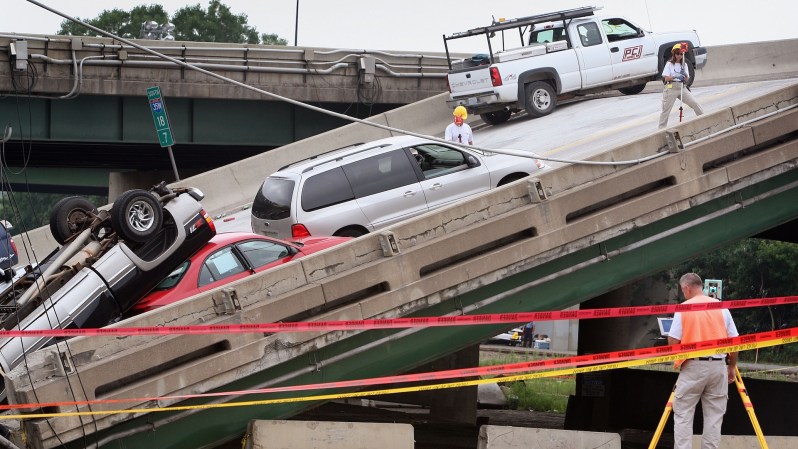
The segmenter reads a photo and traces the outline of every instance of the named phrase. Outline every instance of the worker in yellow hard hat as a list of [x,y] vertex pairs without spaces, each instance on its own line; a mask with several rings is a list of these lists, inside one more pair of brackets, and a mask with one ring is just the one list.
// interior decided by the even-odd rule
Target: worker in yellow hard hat
[[445,131],[445,140],[461,143],[466,143],[473,146],[473,133],[471,127],[467,124],[465,124],[465,120],[467,119],[468,115],[466,108],[462,105],[456,107],[453,112],[454,122],[448,125]]
[[[702,115],[704,111],[693,96],[688,87],[690,75],[690,63],[684,61],[684,55],[688,50],[688,42],[682,42],[674,45],[671,49],[671,56],[664,66],[662,74],[662,79],[664,83],[664,88],[662,100],[662,109],[659,124],[659,129],[666,128],[670,113],[677,98],[681,98],[681,103],[686,104],[692,108],[697,115]],[[680,103],[680,122],[681,118],[682,107]]]

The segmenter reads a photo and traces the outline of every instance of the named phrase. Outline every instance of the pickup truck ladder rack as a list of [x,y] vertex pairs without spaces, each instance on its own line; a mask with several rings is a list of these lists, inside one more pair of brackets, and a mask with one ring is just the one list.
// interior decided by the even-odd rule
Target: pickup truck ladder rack
[[445,36],[444,39],[449,40],[478,35],[491,33],[508,29],[516,28],[528,25],[545,22],[566,20],[594,15],[594,12],[603,8],[601,7],[591,6],[589,7],[583,7],[555,12],[495,22],[488,26],[475,28],[464,32],[455,33],[450,36]]
[[452,62],[448,46],[448,41],[461,38],[482,35],[486,35],[490,58],[490,64],[494,63],[493,51],[490,39],[496,31],[503,31],[508,29],[521,28],[525,26],[554,21],[563,21],[563,23],[567,20],[584,17],[591,16],[603,7],[589,6],[524,17],[506,20],[499,22],[494,21],[491,25],[472,29],[463,32],[455,33],[449,36],[443,36],[445,50],[450,70],[452,69]]

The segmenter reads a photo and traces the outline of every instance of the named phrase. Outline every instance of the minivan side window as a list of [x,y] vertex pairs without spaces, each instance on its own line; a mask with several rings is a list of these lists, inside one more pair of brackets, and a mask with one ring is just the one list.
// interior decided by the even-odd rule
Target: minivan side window
[[418,155],[417,159],[421,168],[425,178],[428,179],[460,171],[468,168],[466,158],[462,151],[441,145],[433,144],[427,144],[423,145],[419,145],[413,148]]
[[344,166],[344,171],[349,180],[356,197],[360,198],[419,182],[418,178],[408,157],[403,148],[348,164]]
[[302,207],[304,211],[311,211],[352,200],[355,198],[352,189],[342,168],[337,166],[336,168],[311,176],[306,181],[302,190]]

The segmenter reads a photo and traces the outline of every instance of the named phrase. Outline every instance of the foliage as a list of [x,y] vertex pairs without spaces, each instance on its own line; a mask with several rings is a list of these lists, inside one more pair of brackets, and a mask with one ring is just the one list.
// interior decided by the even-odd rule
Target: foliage
[[277,34],[270,34],[263,33],[261,36],[261,43],[267,45],[280,45],[284,46],[288,44],[287,40],[279,37]]
[[247,24],[247,14],[234,15],[227,6],[222,4],[219,0],[210,0],[207,11],[203,10],[200,4],[185,7],[177,11],[172,19],[175,26],[175,36],[176,40],[191,41],[222,42],[244,43],[255,44],[260,43],[258,31]]
[[[84,21],[93,26],[125,38],[138,38],[143,22],[154,21],[160,24],[173,23],[175,27],[173,35],[176,40],[191,41],[239,43],[278,45],[287,45],[287,41],[275,34],[259,33],[256,28],[249,25],[247,14],[233,14],[231,10],[219,0],[210,0],[206,11],[200,4],[186,6],[176,11],[171,18],[161,5],[139,5],[128,12],[117,8],[105,10],[95,18]],[[93,36],[95,32],[69,20],[61,22],[60,35]]]
[[[751,238],[733,243],[689,260],[659,275],[675,289],[681,274],[695,272],[704,279],[719,279],[723,281],[723,300],[729,300],[794,295],[798,294],[798,245],[793,243]],[[798,304],[789,306],[761,307],[746,309],[737,309],[732,312],[740,335],[794,327],[798,327]],[[759,351],[759,359],[780,362],[798,359],[798,345],[787,345]],[[742,360],[753,356],[752,354],[741,354]]]
[[[87,23],[103,30],[124,38],[138,38],[142,23],[149,21],[154,21],[160,24],[169,22],[169,16],[161,5],[141,5],[135,7],[129,12],[116,8],[104,11],[94,19],[82,20]],[[74,22],[66,20],[61,23],[61,28],[58,32],[59,35],[86,36],[92,36],[96,34],[94,31]]]
[[[71,194],[62,194],[15,192],[9,195],[6,191],[0,195],[0,218],[7,220],[13,225],[12,235],[17,235],[25,231],[35,229],[39,227],[49,225],[49,219],[52,209],[56,202]],[[84,196],[96,206],[106,205],[108,201],[107,196],[91,196]],[[18,250],[22,251],[21,245],[18,241]]]

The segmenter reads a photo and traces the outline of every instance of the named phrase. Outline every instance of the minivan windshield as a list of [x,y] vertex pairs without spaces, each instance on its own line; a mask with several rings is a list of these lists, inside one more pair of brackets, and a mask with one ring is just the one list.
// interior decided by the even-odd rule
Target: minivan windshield
[[276,220],[289,218],[290,214],[291,201],[295,184],[293,180],[284,178],[268,177],[257,194],[252,207],[252,215],[259,219]]

